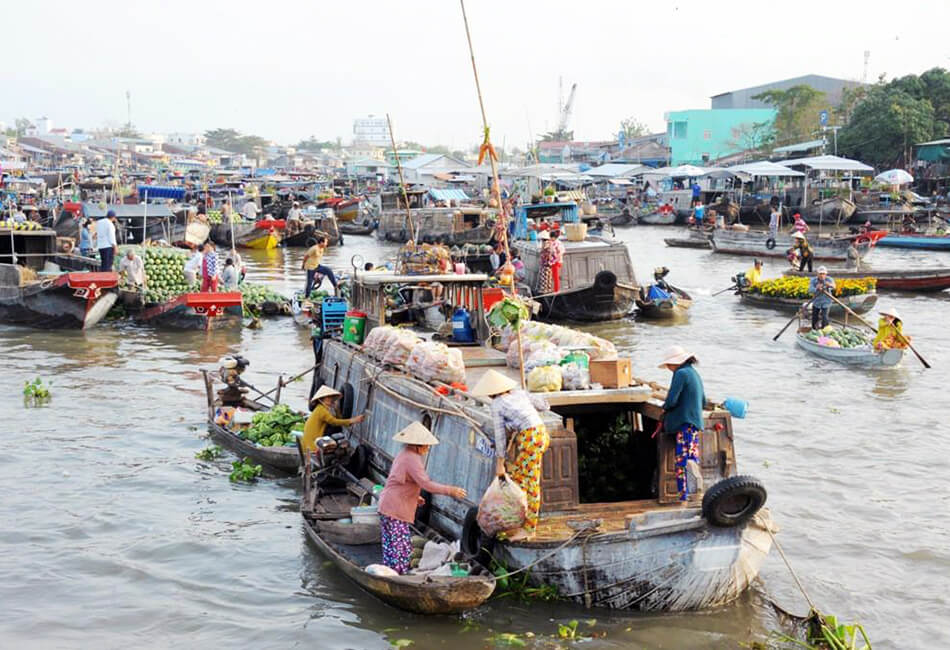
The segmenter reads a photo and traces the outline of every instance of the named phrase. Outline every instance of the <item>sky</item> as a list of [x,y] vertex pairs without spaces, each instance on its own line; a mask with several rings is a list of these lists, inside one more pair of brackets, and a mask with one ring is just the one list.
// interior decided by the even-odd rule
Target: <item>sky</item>
[[[0,70],[0,120],[11,127],[15,118],[49,116],[54,126],[92,128],[127,122],[126,91],[131,92],[132,122],[142,132],[200,132],[215,128],[233,128],[290,145],[308,137],[351,140],[353,118],[390,113],[397,140],[467,149],[481,140],[481,118],[458,0],[336,1],[164,0],[160,2],[45,0],[41,2],[6,2],[3,7],[5,65]],[[864,51],[870,50],[867,80],[920,73],[934,66],[950,67],[950,42],[944,35],[950,20],[950,2],[883,2],[868,0],[860,3],[672,0],[650,2],[601,0],[571,1],[467,0],[466,6],[492,139],[496,146],[520,147],[557,124],[560,78],[566,94],[572,83],[579,85],[569,126],[578,140],[614,139],[621,120],[632,116],[654,131],[665,129],[664,112],[708,107],[710,95],[811,73],[858,80],[864,76]]]

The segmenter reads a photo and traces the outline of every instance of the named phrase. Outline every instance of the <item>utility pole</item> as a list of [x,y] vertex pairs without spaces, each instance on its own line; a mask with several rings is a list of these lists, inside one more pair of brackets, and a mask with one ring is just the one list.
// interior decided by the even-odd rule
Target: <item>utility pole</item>
[[132,125],[131,114],[131,98],[130,91],[126,89],[127,109],[127,129],[131,129]]

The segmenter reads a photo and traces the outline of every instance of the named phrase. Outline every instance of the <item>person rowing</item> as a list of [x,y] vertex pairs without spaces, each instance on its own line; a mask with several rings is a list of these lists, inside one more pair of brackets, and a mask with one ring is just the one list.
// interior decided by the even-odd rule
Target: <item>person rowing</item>
[[899,314],[895,308],[891,307],[880,312],[880,316],[877,327],[877,334],[872,343],[873,347],[877,350],[895,349],[904,349],[908,347],[911,339],[909,336],[905,336],[902,331],[902,320]]

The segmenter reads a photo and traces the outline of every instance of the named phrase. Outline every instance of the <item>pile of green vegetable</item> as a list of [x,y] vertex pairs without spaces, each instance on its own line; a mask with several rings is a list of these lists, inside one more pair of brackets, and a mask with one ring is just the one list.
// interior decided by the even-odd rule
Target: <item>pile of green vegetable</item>
[[302,432],[306,418],[302,415],[294,412],[286,405],[278,404],[272,410],[256,413],[252,418],[251,425],[245,430],[240,432],[238,436],[258,445],[266,447],[283,446],[296,446],[296,432]]
[[182,294],[196,289],[186,283],[184,275],[184,265],[189,256],[188,251],[170,247],[145,247],[143,255],[146,275],[147,287],[145,294],[145,303],[161,303],[175,298]]

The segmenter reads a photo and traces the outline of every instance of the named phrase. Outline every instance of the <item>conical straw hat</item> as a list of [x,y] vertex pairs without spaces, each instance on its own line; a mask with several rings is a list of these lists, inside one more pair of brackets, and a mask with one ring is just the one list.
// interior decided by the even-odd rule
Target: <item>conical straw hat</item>
[[898,311],[893,307],[888,307],[888,308],[879,312],[882,315],[887,316],[891,316],[896,319],[900,320],[901,318]]
[[393,436],[393,440],[406,444],[427,445],[434,445],[439,444],[439,441],[425,426],[418,422],[413,422]]
[[504,393],[517,387],[518,385],[515,381],[496,370],[492,369],[483,375],[470,392],[473,396],[490,397]]
[[674,365],[678,366],[690,359],[694,357],[694,353],[686,351],[686,350],[680,346],[676,346],[674,345],[667,350],[664,356],[664,360],[658,365],[659,368],[663,368],[667,365]]
[[326,385],[320,387],[312,399],[318,400],[327,397],[335,396],[339,396],[342,394],[340,392]]

